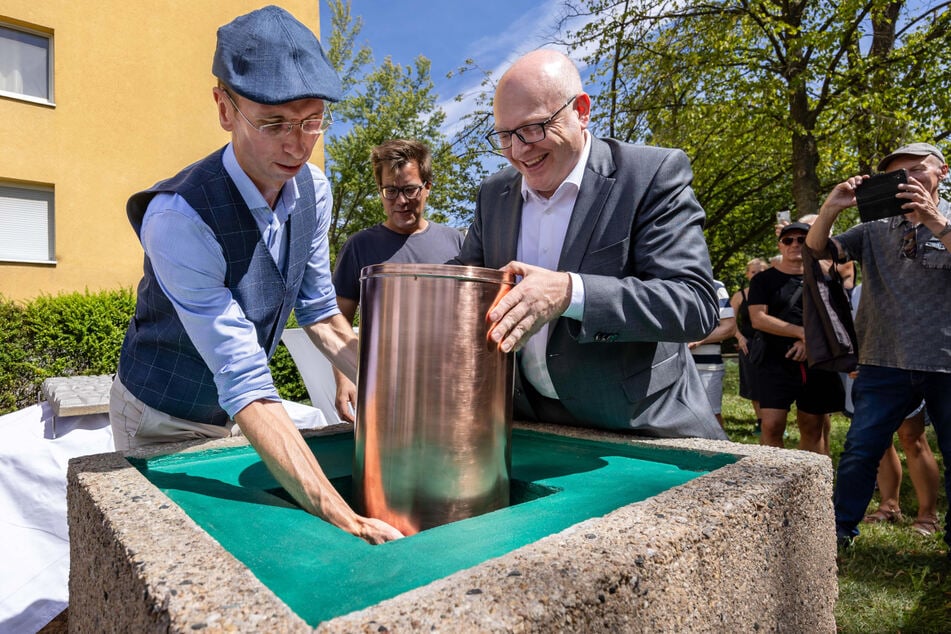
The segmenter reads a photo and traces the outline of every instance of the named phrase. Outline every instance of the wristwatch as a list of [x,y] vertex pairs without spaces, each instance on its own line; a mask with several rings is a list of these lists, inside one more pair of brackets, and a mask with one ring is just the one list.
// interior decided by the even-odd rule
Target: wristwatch
[[940,232],[936,234],[936,238],[940,240],[947,234],[951,233],[951,220],[949,220],[944,227]]

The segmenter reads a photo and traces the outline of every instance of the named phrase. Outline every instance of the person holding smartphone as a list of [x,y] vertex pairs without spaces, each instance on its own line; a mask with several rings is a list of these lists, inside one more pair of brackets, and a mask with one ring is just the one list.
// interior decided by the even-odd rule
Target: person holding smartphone
[[[856,536],[873,494],[878,464],[904,416],[924,399],[945,461],[945,491],[951,498],[951,332],[947,317],[951,310],[951,205],[939,198],[939,186],[950,171],[941,150],[929,143],[911,143],[885,156],[877,167],[880,172],[906,169],[907,183],[896,186],[904,214],[860,224],[830,239],[828,234],[840,212],[856,204],[856,188],[870,177],[866,175],[854,176],[836,185],[823,203],[805,243],[817,257],[859,261],[863,274],[863,298],[855,318],[859,344],[859,371],[853,387],[854,414],[837,471],[834,499],[837,537],[840,547],[848,547]],[[951,545],[951,513],[945,519],[945,541]]]

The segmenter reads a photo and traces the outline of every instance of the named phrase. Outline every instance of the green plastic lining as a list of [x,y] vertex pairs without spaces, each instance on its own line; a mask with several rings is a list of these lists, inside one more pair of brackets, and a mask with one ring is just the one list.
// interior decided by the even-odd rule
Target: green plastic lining
[[[374,547],[299,509],[284,493],[250,446],[162,456],[130,462],[311,626],[343,614],[362,609],[536,541],[592,517],[600,517],[620,507],[643,500],[739,459],[732,454],[711,454],[578,439],[520,429],[512,433],[513,506],[424,531],[417,535]],[[348,498],[353,454],[353,434],[313,437],[307,440],[327,475]]]

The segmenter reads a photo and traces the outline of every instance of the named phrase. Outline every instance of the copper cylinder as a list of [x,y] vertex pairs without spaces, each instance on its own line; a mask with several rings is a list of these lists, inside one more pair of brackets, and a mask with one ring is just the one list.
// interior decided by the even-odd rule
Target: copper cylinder
[[361,272],[360,343],[353,479],[355,505],[363,514],[386,521],[408,535],[432,527],[505,507],[509,502],[510,446],[512,409],[513,355],[502,352],[488,337],[487,313],[515,282],[511,273],[477,267],[423,264],[382,264],[365,267]]

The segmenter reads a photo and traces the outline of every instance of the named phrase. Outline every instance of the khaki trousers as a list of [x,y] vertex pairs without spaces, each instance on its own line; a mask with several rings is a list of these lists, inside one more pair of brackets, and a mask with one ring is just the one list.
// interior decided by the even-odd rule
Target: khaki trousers
[[120,381],[117,374],[110,392],[110,420],[116,449],[120,451],[162,443],[201,439],[213,439],[231,436],[234,429],[235,435],[241,434],[236,425],[219,426],[191,421],[175,417],[148,406],[133,395]]

